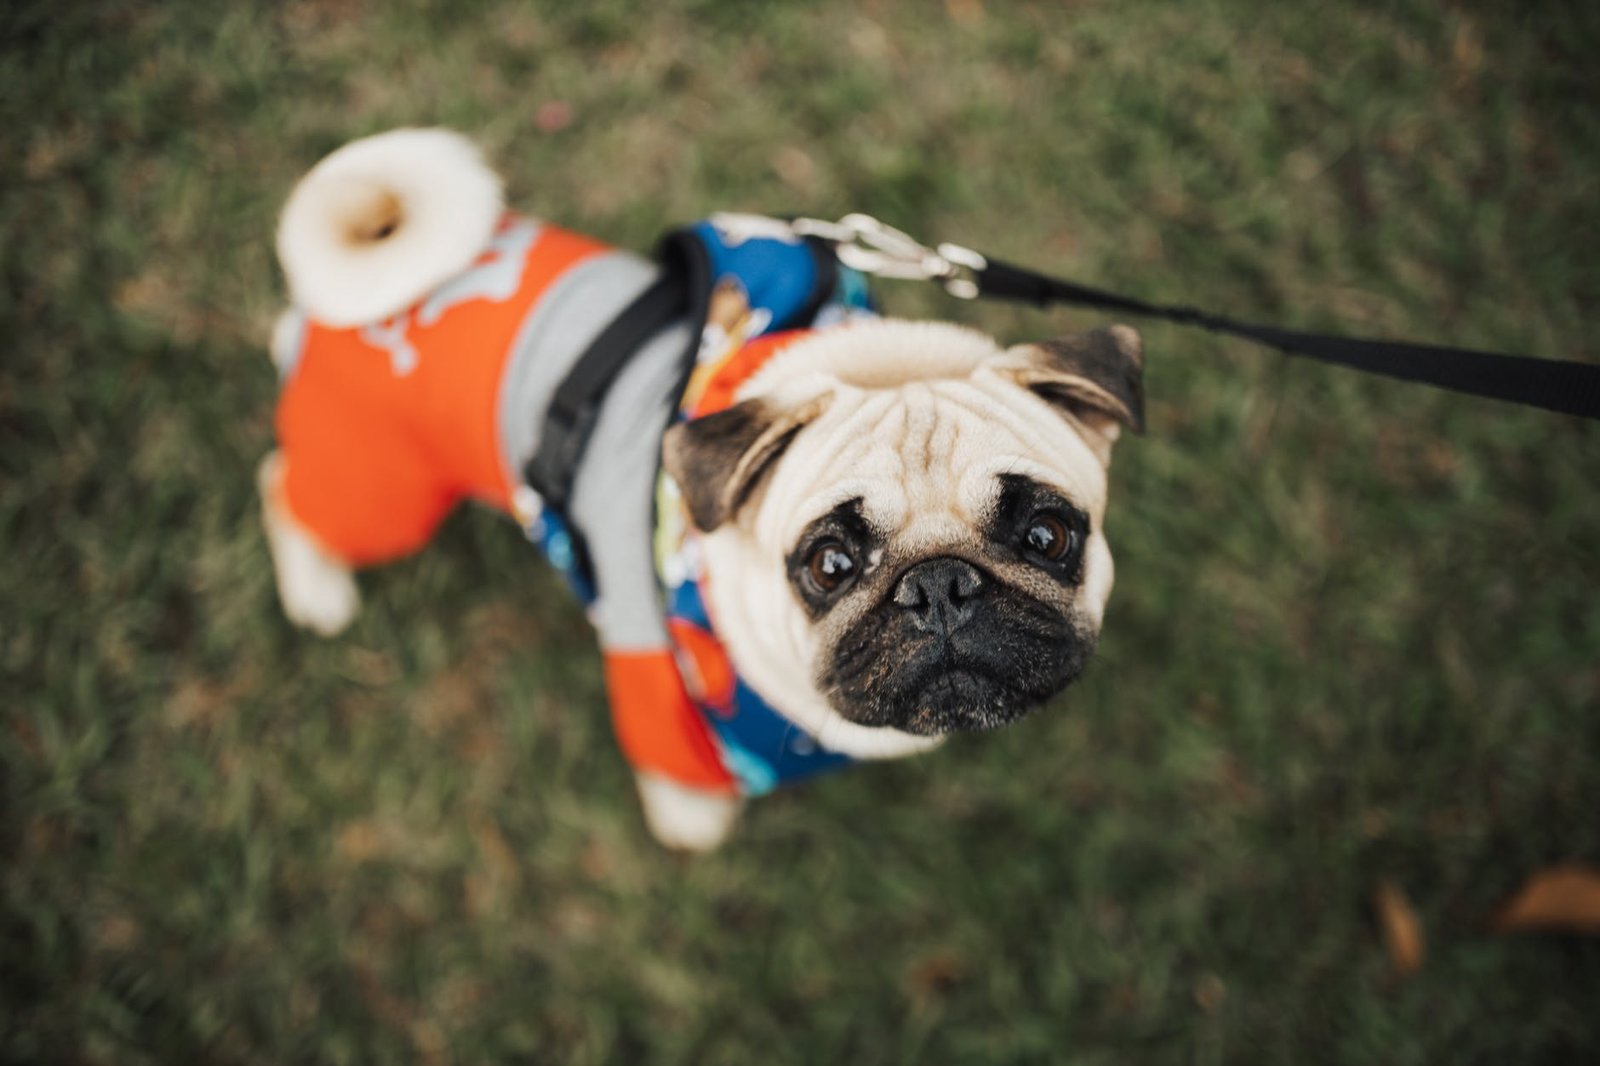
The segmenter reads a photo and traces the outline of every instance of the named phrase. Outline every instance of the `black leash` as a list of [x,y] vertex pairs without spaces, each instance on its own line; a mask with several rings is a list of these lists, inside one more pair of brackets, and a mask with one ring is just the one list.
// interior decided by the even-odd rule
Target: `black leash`
[[1242,322],[1187,306],[1157,304],[1052,277],[946,243],[933,250],[868,216],[850,215],[836,223],[797,219],[796,228],[834,241],[841,261],[871,274],[940,280],[952,295],[1017,300],[1043,307],[1068,304],[1161,319],[1246,339],[1294,355],[1467,394],[1600,420],[1600,364],[1533,358],[1450,347],[1310,333]]
[[988,258],[984,269],[975,272],[979,295],[1024,301],[1043,307],[1066,303],[1168,320],[1242,338],[1295,355],[1458,392],[1600,420],[1600,365],[1516,356],[1459,348],[1308,333],[1242,322],[1183,306],[1154,304],[1054,278]]

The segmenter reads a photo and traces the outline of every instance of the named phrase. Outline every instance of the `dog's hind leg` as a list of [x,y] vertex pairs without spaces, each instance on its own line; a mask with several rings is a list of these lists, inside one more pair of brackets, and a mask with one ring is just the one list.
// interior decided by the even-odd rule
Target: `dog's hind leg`
[[328,637],[342,631],[360,610],[360,596],[350,567],[331,555],[285,510],[280,491],[284,459],[276,450],[265,457],[259,467],[257,481],[262,503],[262,519],[275,569],[277,587],[284,612],[292,622]]

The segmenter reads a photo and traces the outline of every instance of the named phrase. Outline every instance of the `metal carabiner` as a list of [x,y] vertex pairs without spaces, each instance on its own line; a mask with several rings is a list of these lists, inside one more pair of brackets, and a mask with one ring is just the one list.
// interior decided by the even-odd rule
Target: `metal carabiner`
[[950,295],[969,300],[978,295],[977,275],[988,265],[982,254],[958,245],[943,243],[936,249],[927,247],[909,235],[866,214],[852,213],[835,222],[808,218],[796,218],[791,225],[795,233],[818,237],[831,242],[840,261],[851,268],[882,277],[939,281]]

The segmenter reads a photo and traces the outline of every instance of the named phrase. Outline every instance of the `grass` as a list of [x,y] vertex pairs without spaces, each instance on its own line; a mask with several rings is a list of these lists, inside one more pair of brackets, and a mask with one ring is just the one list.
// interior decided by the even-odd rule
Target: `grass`
[[[981,4],[514,3],[16,3],[0,13],[0,548],[0,1061],[92,1063],[908,1062],[931,1063],[1567,1062],[1600,1056],[1600,947],[1592,940],[1490,937],[1485,918],[1529,871],[1563,859],[1600,860],[1600,432],[1589,424],[1320,368],[1168,326],[1146,329],[1151,433],[1118,448],[1109,531],[1120,573],[1097,666],[1059,705],[1006,732],[761,800],[724,852],[683,862],[649,843],[605,722],[597,658],[576,609],[508,523],[463,511],[422,556],[365,577],[366,611],[349,635],[327,643],[292,630],[277,611],[250,475],[271,442],[272,371],[261,348],[282,293],[269,248],[276,209],[296,175],[339,142],[393,125],[447,123],[481,138],[523,206],[618,243],[644,248],[665,226],[727,208],[837,215],[852,210],[1086,281],[1282,324],[1595,360],[1600,289],[1599,16],[1575,2],[1525,18],[1486,2]],[[1089,326],[1096,316],[959,305],[903,286],[883,291],[892,311],[960,316],[1013,341]],[[1416,904],[1429,949],[1420,973],[1398,979],[1381,947],[1369,900],[1386,879]]]

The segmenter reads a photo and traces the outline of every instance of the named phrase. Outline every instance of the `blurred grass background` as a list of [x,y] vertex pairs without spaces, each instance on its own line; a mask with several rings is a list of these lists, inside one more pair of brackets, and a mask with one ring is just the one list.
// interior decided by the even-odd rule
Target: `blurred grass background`
[[[1600,1057],[1600,943],[1488,935],[1485,918],[1528,871],[1558,860],[1600,858],[1600,433],[1594,425],[1324,369],[1171,327],[1146,329],[1151,433],[1119,447],[1109,530],[1119,569],[1098,666],[1057,706],[1002,735],[958,740],[933,757],[849,773],[759,802],[724,852],[683,862],[649,842],[606,724],[597,659],[579,613],[509,523],[463,511],[426,554],[364,578],[366,610],[350,634],[328,643],[290,629],[277,610],[252,488],[253,464],[270,447],[274,376],[262,347],[282,292],[269,241],[282,197],[312,161],[352,137],[398,125],[451,124],[482,140],[522,208],[640,249],[668,225],[725,209],[836,215],[852,209],[1069,277],[1288,325],[1594,360],[1600,283],[1600,8],[1574,1],[1529,11],[1473,0],[1284,5],[1246,0],[749,4],[735,2],[11,3],[0,14],[0,550],[0,1061],[81,1063],[914,1062],[920,1063],[1569,1062]],[[891,311],[962,317],[1013,341],[1090,326],[1097,316],[952,305],[930,291],[884,287]],[[1414,901],[1428,945],[1421,972],[1401,980],[1383,951],[1369,901],[1384,881]]]

